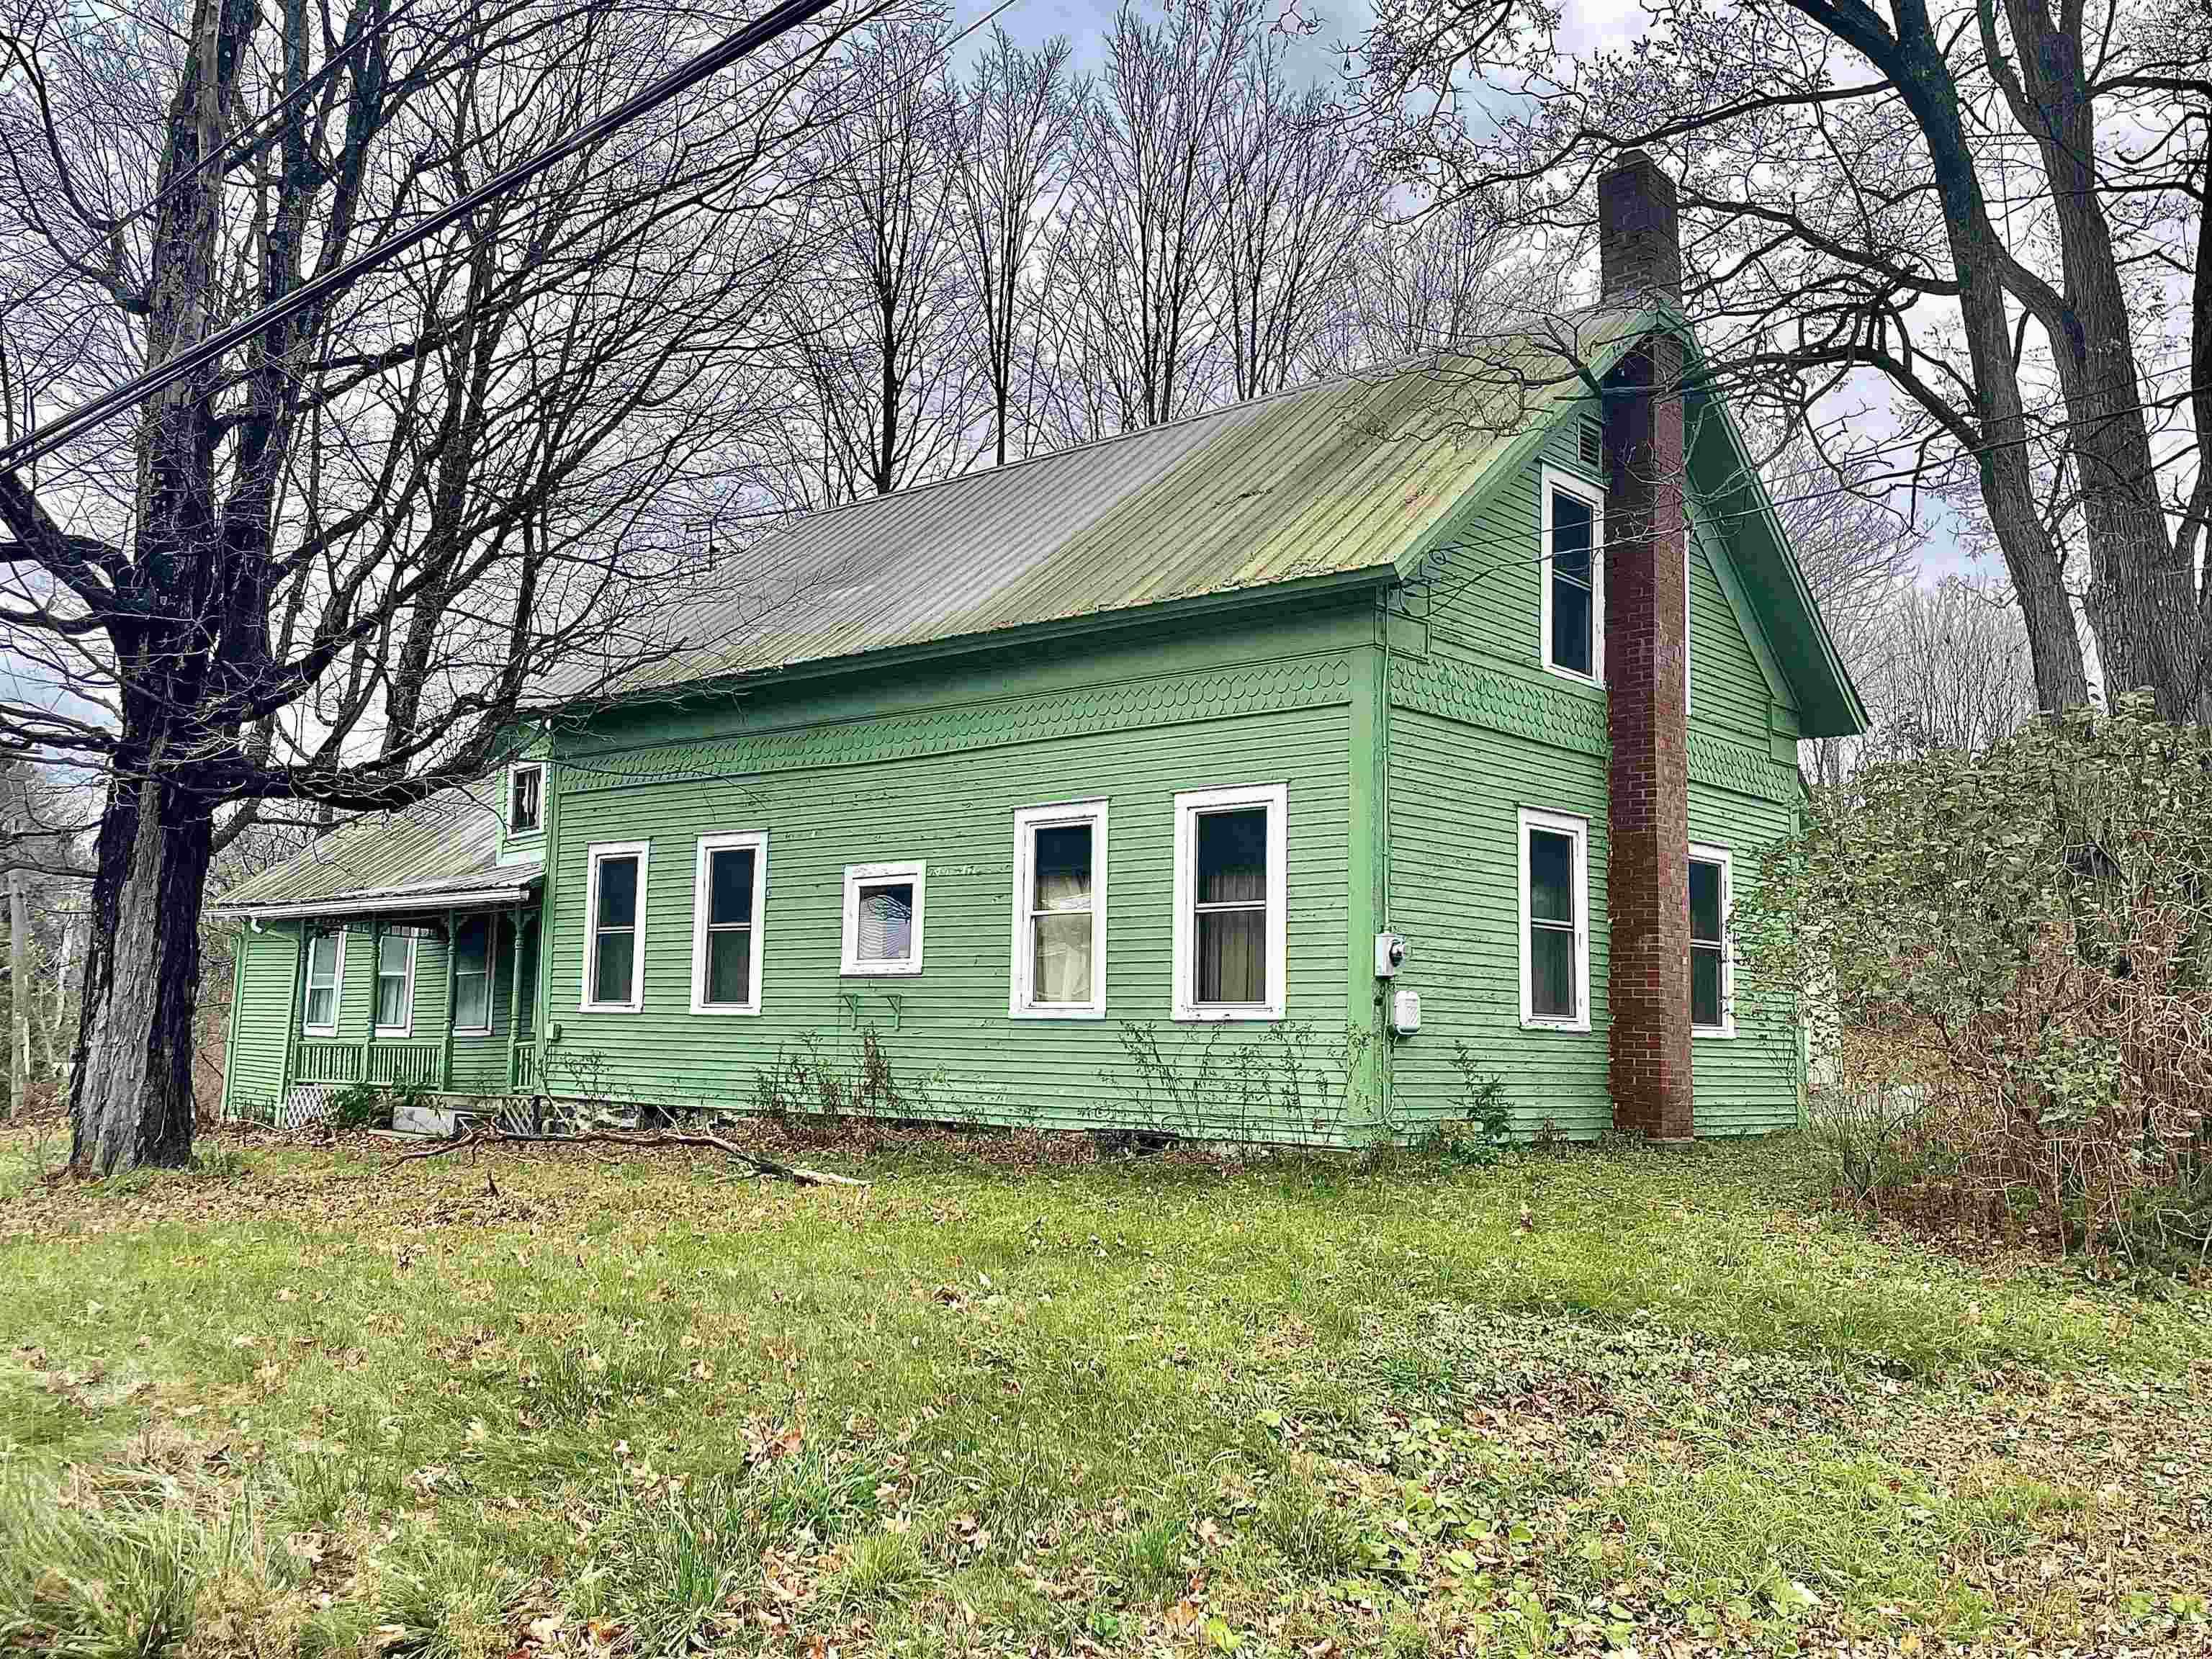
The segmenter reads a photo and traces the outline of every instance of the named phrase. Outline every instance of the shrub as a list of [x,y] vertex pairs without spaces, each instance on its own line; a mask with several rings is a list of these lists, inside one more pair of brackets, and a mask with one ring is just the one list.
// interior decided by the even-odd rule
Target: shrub
[[1734,928],[1747,994],[1796,1000],[1812,1035],[1814,1077],[1824,1086],[1816,1127],[1837,1153],[1838,1178],[1854,1200],[1881,1208],[2037,1233],[2130,1256],[2203,1247],[2212,1217],[2212,1149],[2204,1109],[2212,1094],[2212,733],[2159,723],[2141,703],[2124,700],[2113,709],[2037,722],[1978,756],[1943,750],[1868,765],[1842,797],[1817,805],[1805,830],[1767,854],[1756,889],[1739,901]]

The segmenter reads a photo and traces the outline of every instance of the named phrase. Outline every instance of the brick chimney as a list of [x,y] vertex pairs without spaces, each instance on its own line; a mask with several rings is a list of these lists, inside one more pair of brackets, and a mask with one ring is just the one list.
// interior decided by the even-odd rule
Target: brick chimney
[[[1686,1140],[1693,1134],[1687,896],[1686,678],[1683,345],[1670,335],[1650,335],[1632,351],[1606,381],[1605,663],[1609,738],[1610,1085],[1616,1127],[1660,1140]],[[1602,294],[1609,302],[1680,301],[1682,268],[1674,184],[1641,150],[1631,152],[1599,181]]]

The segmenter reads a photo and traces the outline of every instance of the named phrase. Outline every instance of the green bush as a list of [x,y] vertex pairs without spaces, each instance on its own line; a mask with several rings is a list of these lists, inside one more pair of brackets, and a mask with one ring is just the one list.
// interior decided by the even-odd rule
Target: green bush
[[2144,704],[2125,700],[2113,709],[2039,721],[1979,755],[1942,750],[1867,765],[1840,796],[1817,804],[1803,831],[1768,854],[1754,890],[1741,896],[1733,927],[1747,994],[1795,1000],[1812,1035],[1814,1076],[1824,1086],[1815,1127],[1836,1154],[1838,1180],[1856,1200],[1884,1210],[2035,1234],[2138,1258],[2202,1248],[2212,1215],[2212,1153],[2205,1109],[2212,1097],[2212,732],[2157,722]]

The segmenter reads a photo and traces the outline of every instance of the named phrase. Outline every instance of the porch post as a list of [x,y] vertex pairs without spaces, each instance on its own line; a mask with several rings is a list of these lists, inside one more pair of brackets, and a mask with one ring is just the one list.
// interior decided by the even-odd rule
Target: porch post
[[299,1029],[302,1020],[305,979],[310,941],[310,921],[303,917],[296,922],[295,959],[289,1006],[286,1014],[284,1056],[280,1084],[280,1107],[283,1097],[288,1096],[293,1083],[296,1060],[295,1050]]
[[447,962],[444,1015],[441,1024],[441,1039],[440,1087],[441,1093],[451,1091],[453,1048],[458,959],[458,942],[455,912],[449,908],[446,913],[446,945]]
[[367,1030],[361,1044],[359,1077],[363,1083],[370,1079],[373,1052],[378,1017],[380,985],[380,948],[385,926],[380,919],[371,923],[370,935],[369,1018]]
[[[510,933],[510,995],[507,1024],[508,1040],[507,1089],[511,1093],[516,1087],[516,1057],[520,1046],[521,977],[520,966],[522,955],[520,910],[518,907],[508,913]],[[533,1020],[533,1041],[536,1024]]]

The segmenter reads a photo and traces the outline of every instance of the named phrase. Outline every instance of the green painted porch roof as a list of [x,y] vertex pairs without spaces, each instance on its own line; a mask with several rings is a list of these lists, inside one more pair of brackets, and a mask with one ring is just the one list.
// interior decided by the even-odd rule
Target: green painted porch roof
[[[1524,435],[1540,433],[1659,319],[1649,311],[1595,310],[1485,342],[1470,354],[1378,374],[1343,376],[1115,437],[814,514],[767,536],[716,572],[711,593],[687,592],[658,635],[668,644],[653,660],[594,689],[593,702],[956,640],[982,641],[1012,630],[1322,578],[1388,577],[1407,571],[1455,507],[1490,480]],[[597,678],[581,670],[542,689],[537,702],[557,706]]]
[[478,907],[520,902],[543,878],[542,860],[499,863],[502,831],[500,798],[503,771],[465,788],[444,791],[399,812],[363,815],[329,832],[289,860],[247,878],[224,893],[214,907],[218,914],[268,916],[384,913]]

